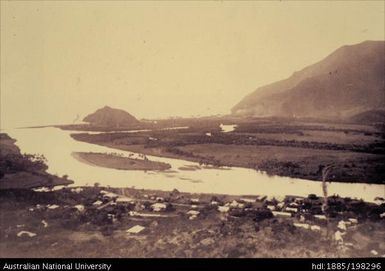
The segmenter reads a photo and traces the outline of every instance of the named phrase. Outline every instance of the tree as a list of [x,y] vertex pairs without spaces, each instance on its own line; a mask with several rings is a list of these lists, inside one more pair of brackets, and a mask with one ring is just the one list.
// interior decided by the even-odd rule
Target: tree
[[324,202],[322,206],[322,211],[325,213],[327,211],[328,207],[328,196],[326,180],[327,180],[327,176],[328,176],[330,172],[333,167],[333,165],[326,165],[322,170],[322,185],[324,200]]

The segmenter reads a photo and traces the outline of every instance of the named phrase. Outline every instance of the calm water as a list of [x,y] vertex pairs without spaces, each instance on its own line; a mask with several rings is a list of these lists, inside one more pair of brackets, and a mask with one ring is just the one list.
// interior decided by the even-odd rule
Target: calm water
[[[66,174],[71,179],[75,181],[75,185],[92,185],[96,182],[114,187],[132,187],[148,189],[171,190],[175,188],[180,191],[187,192],[217,193],[239,195],[243,194],[252,195],[282,196],[291,195],[306,196],[311,193],[322,195],[321,182],[275,176],[271,177],[261,172],[249,169],[239,168],[216,169],[210,168],[202,168],[195,170],[183,170],[178,168],[197,168],[199,164],[177,159],[147,156],[150,160],[165,162],[172,166],[171,170],[162,172],[150,171],[127,171],[91,166],[76,160],[70,153],[75,152],[112,152],[119,153],[125,156],[139,156],[132,153],[86,143],[73,140],[70,135],[74,131],[65,131],[55,128],[37,128],[33,129],[16,129],[4,131],[17,140],[17,144],[23,153],[42,154],[47,158],[49,167],[48,172],[61,176]],[[330,183],[328,187],[329,194],[361,198],[368,201],[373,201],[376,196],[385,197],[385,185],[342,183]]]

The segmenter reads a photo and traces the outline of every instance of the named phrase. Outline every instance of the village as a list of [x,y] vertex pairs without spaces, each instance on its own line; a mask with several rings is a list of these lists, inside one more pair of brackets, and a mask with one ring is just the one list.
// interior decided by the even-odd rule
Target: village
[[385,257],[385,246],[383,241],[385,234],[385,202],[383,198],[376,198],[372,204],[361,200],[334,196],[328,197],[328,208],[326,214],[322,210],[323,199],[314,195],[303,197],[290,196],[282,197],[250,196],[238,196],[182,193],[175,189],[171,192],[119,188],[99,187],[96,183],[95,187],[66,187],[59,189],[38,188],[33,190],[1,190],[0,206],[2,211],[0,230],[1,243],[0,248],[1,257],[136,257],[229,257],[337,257]]

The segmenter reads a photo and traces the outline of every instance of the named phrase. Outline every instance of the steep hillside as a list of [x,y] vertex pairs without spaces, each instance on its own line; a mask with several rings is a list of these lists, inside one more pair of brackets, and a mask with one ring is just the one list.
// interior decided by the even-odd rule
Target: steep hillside
[[308,117],[335,118],[343,118],[369,110],[385,108],[385,89],[384,85],[385,59],[385,41],[367,41],[359,44],[341,47],[321,61],[302,70],[294,73],[290,78],[259,88],[247,96],[231,110],[233,114],[243,116],[261,116]]

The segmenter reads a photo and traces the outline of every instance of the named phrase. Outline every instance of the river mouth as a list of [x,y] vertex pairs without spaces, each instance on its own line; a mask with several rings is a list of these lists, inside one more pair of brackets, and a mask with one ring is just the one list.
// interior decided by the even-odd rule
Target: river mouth
[[[250,169],[233,167],[226,170],[218,168],[205,168],[196,163],[178,159],[167,158],[147,155],[150,160],[170,164],[172,168],[166,172],[146,170],[148,171],[119,170],[92,166],[77,160],[73,157],[72,152],[81,152],[118,153],[123,156],[134,157],[142,155],[127,151],[122,151],[102,146],[87,143],[74,140],[70,135],[74,131],[66,131],[51,127],[30,129],[15,129],[6,131],[9,135],[17,140],[16,145],[20,148],[22,153],[42,154],[47,158],[48,172],[59,176],[66,175],[75,182],[75,186],[85,186],[97,183],[104,186],[119,187],[132,187],[140,189],[151,189],[167,191],[177,190],[192,193],[209,193],[235,195],[251,195],[282,196],[289,195],[306,196],[310,194],[322,195],[321,182],[286,177],[272,176]],[[376,197],[384,197],[385,191],[385,185],[358,183],[339,183],[331,182],[328,186],[329,195],[338,195],[344,197],[361,198],[366,201],[373,202]]]

